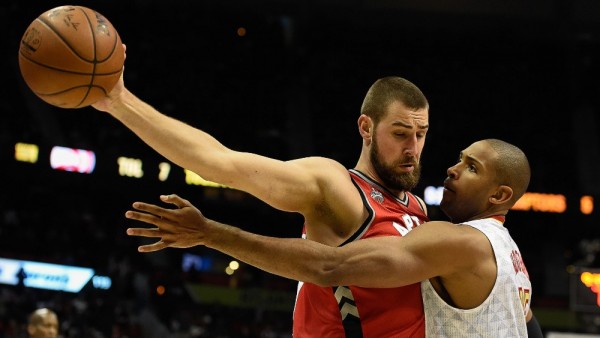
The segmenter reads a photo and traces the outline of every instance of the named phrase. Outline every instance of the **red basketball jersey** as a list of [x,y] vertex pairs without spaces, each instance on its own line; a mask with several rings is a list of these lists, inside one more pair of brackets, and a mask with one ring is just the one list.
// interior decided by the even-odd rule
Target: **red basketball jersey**
[[[397,288],[365,288],[350,286],[322,287],[309,283],[299,282],[294,311],[293,338],[356,337],[386,337],[425,337],[425,321],[420,287],[420,283]],[[359,229],[342,245],[365,238],[381,236],[403,236],[415,227],[429,220],[424,212],[425,206],[412,194],[407,192],[402,200],[395,197],[390,191],[357,170],[351,169],[349,173],[361,196],[365,207],[369,211],[369,216]]]

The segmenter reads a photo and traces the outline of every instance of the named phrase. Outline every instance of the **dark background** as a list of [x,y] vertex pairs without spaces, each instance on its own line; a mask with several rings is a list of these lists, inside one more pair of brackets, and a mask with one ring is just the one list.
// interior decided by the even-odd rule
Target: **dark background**
[[[409,79],[421,88],[430,101],[430,129],[423,157],[423,177],[415,192],[422,196],[424,186],[439,185],[461,149],[482,138],[500,138],[520,146],[528,155],[533,169],[530,192],[566,195],[568,206],[565,214],[513,211],[506,224],[521,249],[534,285],[533,307],[546,329],[592,332],[598,325],[588,323],[590,316],[570,311],[568,265],[597,266],[600,187],[599,86],[600,4],[592,0],[476,1],[285,1],[82,1],[70,4],[90,7],[108,17],[127,46],[125,81],[130,90],[161,111],[211,133],[229,147],[285,160],[312,155],[331,157],[352,168],[358,158],[361,143],[356,124],[362,100],[370,85],[381,76],[396,75]],[[143,255],[136,253],[137,240],[125,236],[123,213],[135,199],[157,203],[159,194],[175,192],[197,204],[207,216],[267,235],[298,237],[302,223],[298,215],[283,214],[242,193],[211,188],[191,187],[177,181],[159,182],[151,178],[135,179],[119,177],[114,172],[114,157],[125,155],[142,159],[151,164],[165,160],[107,114],[88,108],[66,110],[53,107],[35,97],[21,79],[16,58],[20,39],[30,22],[45,10],[67,4],[54,1],[6,1],[0,4],[2,88],[0,135],[2,187],[0,191],[0,252],[3,256],[88,266],[112,275],[116,262],[128,262],[130,268],[152,276],[151,283],[207,282],[200,276],[182,276],[169,270],[178,268],[181,252],[173,250],[158,254]],[[93,175],[54,172],[46,168],[48,150],[54,145],[96,150],[99,166]],[[245,284],[240,286],[279,287],[294,293],[295,283],[245,267]],[[40,144],[40,165],[14,162],[14,142]],[[585,194],[595,197],[595,211],[589,216],[579,212],[579,198]],[[6,308],[20,304],[22,314],[32,307],[32,303],[4,302]],[[432,219],[443,217],[435,207],[430,207]],[[190,252],[220,257],[197,247]],[[243,38],[235,33],[240,26],[248,31]],[[218,282],[231,284],[230,277],[217,277]],[[36,302],[56,296],[43,294]],[[290,329],[284,320],[279,330]]]

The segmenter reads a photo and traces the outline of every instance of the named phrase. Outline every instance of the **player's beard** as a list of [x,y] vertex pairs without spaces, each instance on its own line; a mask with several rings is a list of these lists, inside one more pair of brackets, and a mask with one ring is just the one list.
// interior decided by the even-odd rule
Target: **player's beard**
[[[411,191],[418,183],[420,179],[421,168],[420,163],[414,156],[407,156],[402,158],[394,163],[390,164],[385,163],[380,155],[378,145],[374,134],[370,155],[370,159],[375,171],[380,179],[387,188],[393,190]],[[414,170],[410,172],[398,173],[396,171],[399,166],[408,163],[414,163]]]

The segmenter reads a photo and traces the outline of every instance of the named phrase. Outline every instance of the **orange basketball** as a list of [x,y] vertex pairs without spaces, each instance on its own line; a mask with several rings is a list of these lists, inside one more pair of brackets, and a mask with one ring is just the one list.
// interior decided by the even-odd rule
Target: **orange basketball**
[[108,20],[98,12],[82,6],[60,6],[44,12],[30,24],[21,40],[19,51],[19,64],[21,73],[28,86],[36,95],[49,104],[63,108],[79,108],[91,105],[107,95],[118,81],[123,68],[125,54],[119,34]]

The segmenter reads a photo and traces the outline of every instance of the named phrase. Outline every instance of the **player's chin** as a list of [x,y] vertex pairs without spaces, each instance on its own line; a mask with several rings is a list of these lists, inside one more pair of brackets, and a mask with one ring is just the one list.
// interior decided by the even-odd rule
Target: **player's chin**
[[444,190],[443,195],[441,200],[440,203],[440,207],[443,208],[447,208],[451,205],[453,200],[454,200],[454,194],[452,191],[445,189]]

